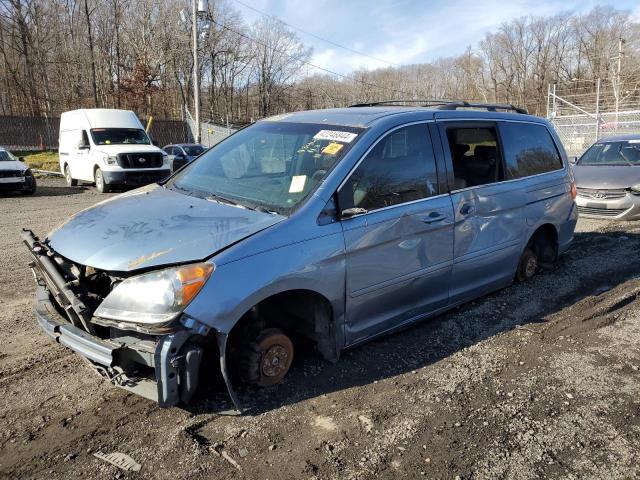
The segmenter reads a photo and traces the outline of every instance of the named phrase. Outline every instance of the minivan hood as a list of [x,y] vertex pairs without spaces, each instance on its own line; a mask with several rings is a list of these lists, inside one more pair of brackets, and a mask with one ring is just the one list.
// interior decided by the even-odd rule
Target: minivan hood
[[640,183],[640,166],[627,166],[623,165],[617,166],[588,166],[574,165],[573,172],[577,187],[595,189],[620,189],[627,188]]
[[0,171],[25,171],[28,167],[23,163],[19,161],[12,160],[10,161],[0,161]]
[[75,215],[48,235],[47,242],[57,253],[74,262],[101,270],[123,272],[164,265],[203,260],[224,248],[283,220],[283,216],[249,210],[181,194],[155,184],[135,190],[100,203]]

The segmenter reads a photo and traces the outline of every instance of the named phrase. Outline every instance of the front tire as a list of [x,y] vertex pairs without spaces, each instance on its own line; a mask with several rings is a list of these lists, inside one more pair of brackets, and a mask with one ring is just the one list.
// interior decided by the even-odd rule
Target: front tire
[[255,340],[243,346],[240,353],[239,363],[240,377],[244,382],[262,387],[270,386],[281,382],[288,372],[292,364],[294,352],[293,344],[288,336],[280,330],[275,328],[268,328],[261,331]]
[[67,165],[66,164],[64,170],[65,180],[68,187],[77,186],[78,182],[78,181],[72,178],[69,166]]
[[527,247],[524,251],[519,261],[516,275],[516,279],[520,282],[524,282],[528,280],[534,276],[538,268],[538,258],[535,252],[531,248]]
[[100,193],[108,193],[110,190],[110,186],[106,183],[102,172],[100,168],[97,168],[94,175],[96,190]]

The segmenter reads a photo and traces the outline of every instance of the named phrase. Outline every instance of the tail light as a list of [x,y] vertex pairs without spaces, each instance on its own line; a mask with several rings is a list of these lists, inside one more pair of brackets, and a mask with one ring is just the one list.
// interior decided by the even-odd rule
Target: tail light
[[572,181],[571,184],[570,189],[570,193],[573,200],[575,200],[577,196],[577,190],[576,186],[575,181]]

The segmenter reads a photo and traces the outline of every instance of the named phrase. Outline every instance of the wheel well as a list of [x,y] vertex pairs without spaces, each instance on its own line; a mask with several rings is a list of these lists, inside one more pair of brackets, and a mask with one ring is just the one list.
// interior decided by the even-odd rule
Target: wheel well
[[93,174],[95,178],[96,169],[97,171],[100,168],[99,165],[95,164],[97,165],[94,165],[93,170]]
[[327,298],[317,292],[299,289],[287,291],[276,294],[264,299],[247,311],[236,324],[231,331],[229,337],[230,346],[236,346],[243,341],[251,341],[262,329],[272,327],[279,328],[291,334],[297,334],[315,343],[322,356],[329,360],[337,359],[333,321],[333,313],[331,304]]
[[527,245],[530,248],[535,252],[541,265],[551,265],[557,260],[558,254],[558,233],[555,227],[551,224],[544,224],[535,231],[531,237]]

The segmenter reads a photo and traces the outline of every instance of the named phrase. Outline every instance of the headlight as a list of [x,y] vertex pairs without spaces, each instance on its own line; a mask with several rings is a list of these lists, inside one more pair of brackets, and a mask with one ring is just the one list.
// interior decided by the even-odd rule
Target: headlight
[[108,165],[116,165],[117,163],[117,157],[115,156],[110,156],[106,155],[103,157],[103,161]]
[[163,154],[162,159],[163,157],[163,163],[164,165],[168,165],[169,161],[169,156],[167,154]]
[[211,263],[197,263],[148,273],[128,278],[116,286],[95,311],[94,316],[102,318],[142,324],[158,324],[168,322],[174,318],[182,311],[201,289],[215,268]]
[[640,184],[637,184],[630,187],[631,193],[635,194],[636,195],[640,195]]

